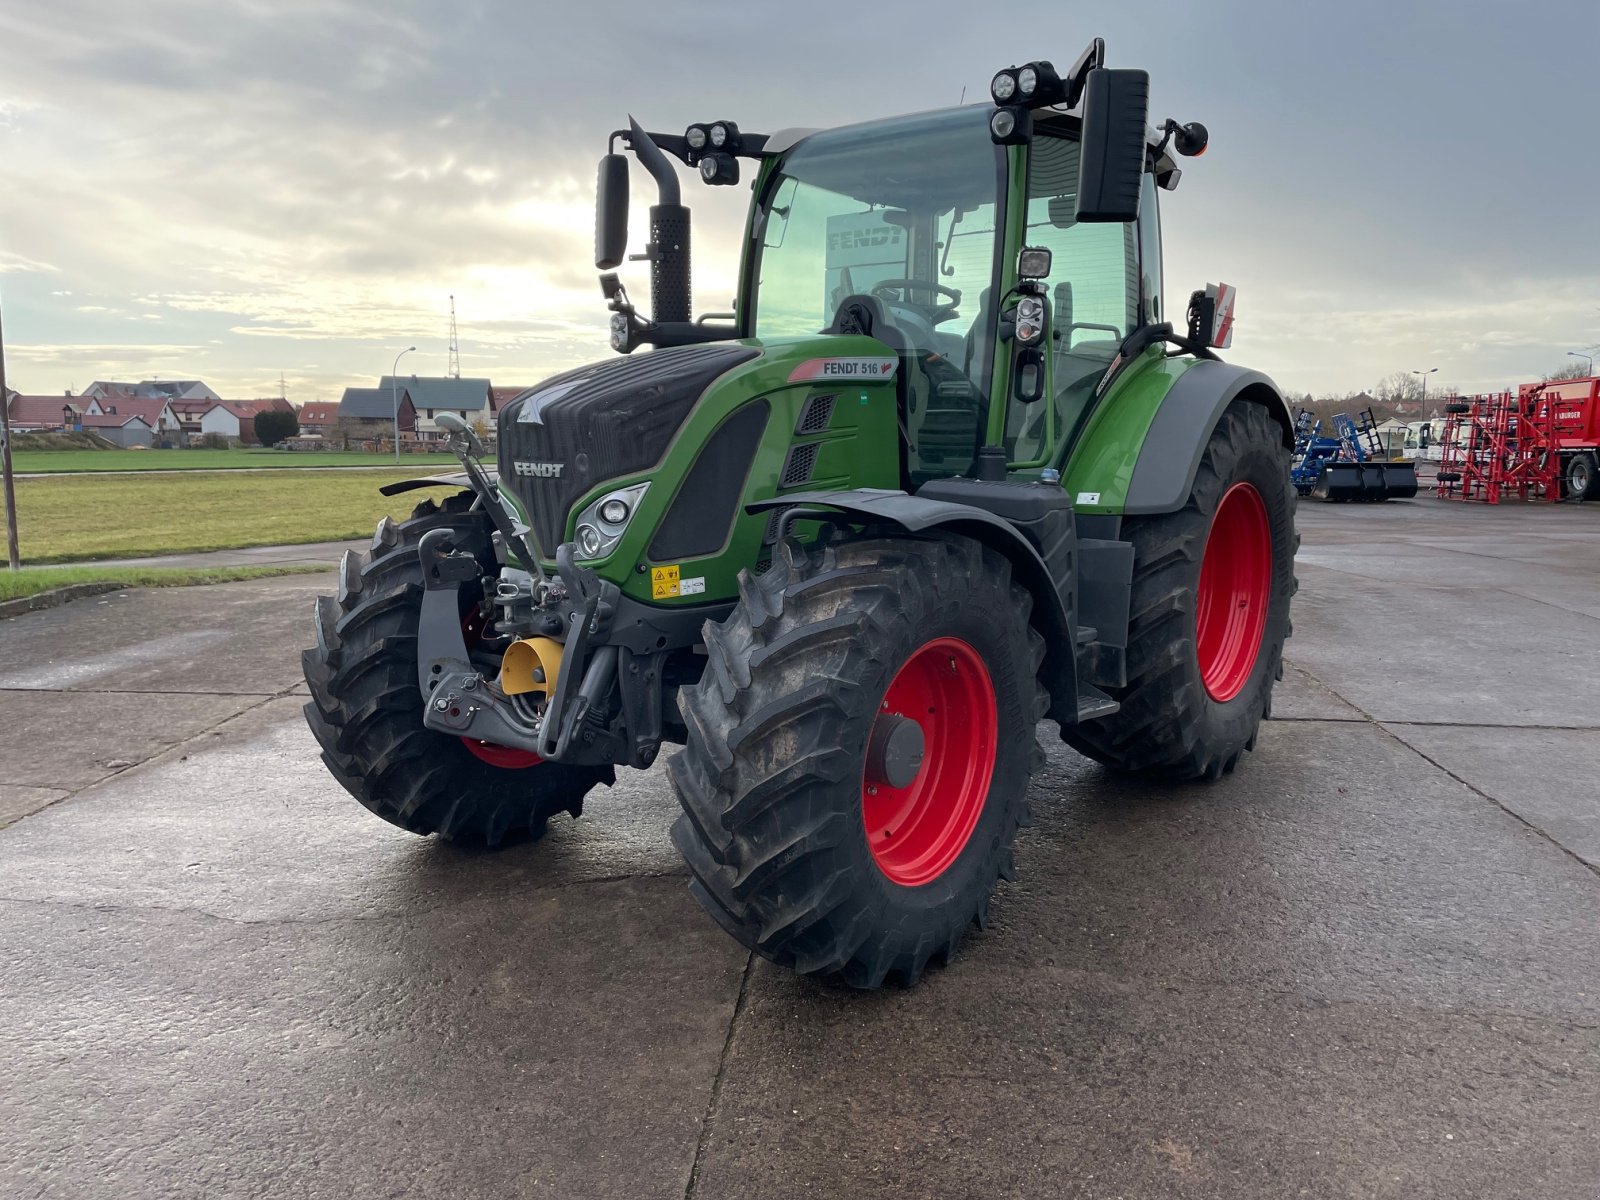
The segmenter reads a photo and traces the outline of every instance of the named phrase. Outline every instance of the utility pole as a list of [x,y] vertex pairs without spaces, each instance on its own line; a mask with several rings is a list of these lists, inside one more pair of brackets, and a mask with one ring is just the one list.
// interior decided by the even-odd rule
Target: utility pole
[[3,327],[0,325],[0,473],[3,477],[3,487],[6,512],[9,569],[20,570],[20,555],[11,443],[10,422],[5,369]]
[[393,429],[395,456],[397,466],[401,463],[400,434],[398,399],[398,382],[397,371],[399,359],[405,354],[415,351],[416,347],[412,346],[400,351],[396,356],[391,371],[391,384],[393,415]]
[[1421,396],[1419,404],[1419,417],[1426,418],[1426,389],[1429,374],[1436,372],[1439,368],[1435,367],[1424,370],[1417,370],[1413,369],[1410,373],[1418,375],[1421,380]]
[[447,374],[452,378],[460,378],[459,348],[454,300],[453,293],[450,297],[450,321],[448,351],[448,365]]

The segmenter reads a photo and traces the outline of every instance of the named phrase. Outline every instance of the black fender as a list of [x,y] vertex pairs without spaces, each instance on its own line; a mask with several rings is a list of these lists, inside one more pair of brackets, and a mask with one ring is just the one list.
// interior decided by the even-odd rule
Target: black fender
[[844,490],[794,493],[749,504],[745,511],[752,513],[780,508],[832,510],[849,516],[852,524],[894,526],[913,534],[948,532],[970,537],[1008,558],[1015,578],[1033,597],[1031,622],[1046,642],[1046,654],[1040,677],[1051,696],[1050,718],[1064,723],[1078,720],[1075,594],[1076,538],[1069,526],[1063,543],[1048,549],[1056,569],[1012,523],[990,512],[968,505],[930,499],[895,491]]
[[1166,394],[1149,425],[1131,474],[1124,510],[1127,515],[1156,514],[1179,510],[1187,503],[1204,450],[1226,407],[1240,396],[1265,407],[1280,426],[1285,448],[1294,449],[1294,423],[1288,407],[1273,381],[1260,372],[1217,361],[1200,361],[1179,377]]
[[[432,487],[452,487],[464,490],[472,490],[472,482],[465,472],[458,471],[444,474],[407,479],[383,485],[378,489],[384,496],[393,496],[409,491]],[[485,468],[485,474],[491,483],[496,481],[496,470]]]

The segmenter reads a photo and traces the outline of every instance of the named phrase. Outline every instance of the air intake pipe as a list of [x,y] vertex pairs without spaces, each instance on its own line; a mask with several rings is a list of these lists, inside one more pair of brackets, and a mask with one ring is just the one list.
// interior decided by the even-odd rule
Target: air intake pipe
[[639,123],[630,116],[629,144],[641,163],[656,180],[659,203],[649,208],[650,238],[647,253],[651,263],[651,320],[658,325],[691,321],[690,258],[690,211],[681,201],[678,177],[671,163]]

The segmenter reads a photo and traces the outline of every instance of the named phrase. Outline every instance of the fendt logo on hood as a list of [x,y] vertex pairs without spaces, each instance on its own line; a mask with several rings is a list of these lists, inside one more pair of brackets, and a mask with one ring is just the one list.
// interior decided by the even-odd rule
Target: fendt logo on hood
[[516,474],[522,476],[555,479],[560,478],[565,464],[561,463],[514,460],[514,469]]

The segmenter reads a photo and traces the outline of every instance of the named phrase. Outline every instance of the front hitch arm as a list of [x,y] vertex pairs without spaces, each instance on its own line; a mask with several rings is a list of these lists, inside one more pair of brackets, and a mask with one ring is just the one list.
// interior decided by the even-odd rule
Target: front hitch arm
[[549,760],[614,761],[622,748],[613,734],[585,727],[591,710],[605,699],[617,680],[619,648],[603,644],[590,656],[590,641],[601,625],[600,615],[607,589],[568,563],[584,594],[571,612],[560,675],[542,719],[505,695],[496,682],[474,667],[466,647],[460,612],[460,585],[481,575],[481,566],[473,556],[454,551],[449,530],[439,529],[426,533],[417,546],[425,585],[417,636],[417,679],[424,706],[424,724],[428,729],[532,751]]

